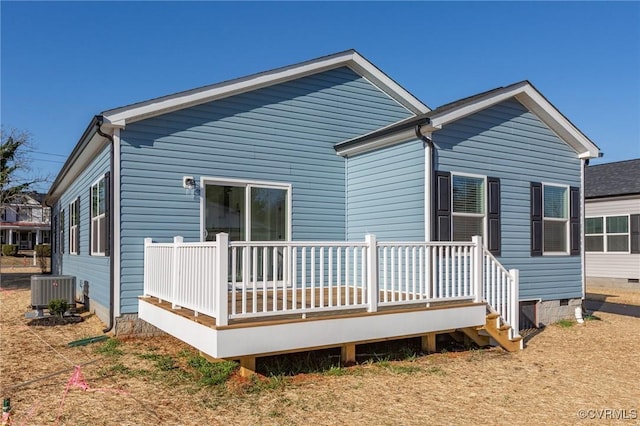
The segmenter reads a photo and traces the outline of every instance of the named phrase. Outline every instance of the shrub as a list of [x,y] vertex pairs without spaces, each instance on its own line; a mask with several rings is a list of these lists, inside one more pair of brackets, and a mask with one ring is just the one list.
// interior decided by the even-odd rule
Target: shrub
[[41,257],[50,257],[51,255],[51,246],[48,244],[40,244],[35,246],[35,248],[36,256]]
[[59,317],[63,317],[64,313],[68,310],[69,307],[67,301],[64,299],[53,299],[49,302],[48,306],[50,313]]
[[2,255],[5,256],[16,256],[18,252],[18,246],[14,244],[6,244],[2,245]]
[[45,273],[47,269],[47,261],[51,255],[51,246],[48,244],[41,244],[35,246],[35,250],[37,261],[42,273]]

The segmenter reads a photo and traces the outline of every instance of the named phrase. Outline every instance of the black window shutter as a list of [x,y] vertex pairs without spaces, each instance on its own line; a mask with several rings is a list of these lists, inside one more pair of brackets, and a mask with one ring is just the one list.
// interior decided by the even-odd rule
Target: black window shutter
[[570,235],[570,255],[580,255],[581,226],[580,228],[581,205],[580,188],[576,187],[570,187],[570,213],[569,217]]
[[495,255],[501,255],[501,209],[500,186],[500,178],[487,177],[488,193],[487,217],[488,221],[488,232],[487,245],[490,252]]
[[631,240],[630,249],[631,253],[640,253],[640,214],[631,214],[630,217],[630,236]]
[[[58,252],[58,234],[57,236],[58,217],[55,213],[52,217],[52,237],[51,242],[53,254]],[[7,243],[11,244],[11,240]]]
[[451,241],[451,174],[448,172],[444,172],[436,171],[435,200],[435,241]]
[[77,224],[76,229],[76,233],[75,237],[76,241],[75,245],[77,254],[80,254],[80,222],[81,224],[80,217],[80,196],[78,196],[76,200],[76,222]]
[[64,231],[65,227],[65,216],[64,209],[61,209],[59,219],[60,217],[60,225],[59,229],[60,233],[61,234],[59,239],[60,245],[60,253],[64,253],[65,239]]
[[531,256],[542,256],[543,250],[542,241],[543,233],[542,188],[542,183],[531,182],[530,188],[531,216]]
[[110,256],[111,240],[111,195],[110,176],[110,172],[105,173],[105,226],[106,230],[105,235],[105,256]]
[[88,230],[88,255],[91,256],[93,248],[92,233],[92,229],[93,223],[92,219],[93,213],[93,190],[91,185],[89,188],[89,204],[88,225],[89,223]]
[[69,209],[68,220],[67,227],[66,225],[67,234],[66,238],[68,239],[68,243],[69,253],[71,253],[71,236],[72,216],[72,211],[73,207],[69,204]]

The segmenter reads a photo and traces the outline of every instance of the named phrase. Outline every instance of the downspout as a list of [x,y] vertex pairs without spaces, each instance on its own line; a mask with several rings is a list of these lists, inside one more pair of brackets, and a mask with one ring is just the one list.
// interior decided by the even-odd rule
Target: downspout
[[[100,130],[103,123],[103,116],[96,116],[96,132],[101,136],[109,140],[110,142],[110,166],[109,193],[109,224],[110,234],[113,234],[114,213],[113,209],[114,179],[114,141],[113,136]],[[115,287],[114,282],[114,240],[109,234],[109,241],[110,249],[109,253],[110,259],[110,265],[109,316],[109,321],[107,327],[103,329],[103,334],[111,331],[114,325],[114,291]]]
[[[429,242],[432,241],[434,225],[433,214],[433,182],[435,158],[435,148],[433,143],[431,137],[425,136],[421,131],[422,125],[416,125],[415,129],[415,133],[418,138],[424,142],[425,146],[425,214],[425,241]],[[424,124],[429,124],[429,120],[428,122]]]
[[580,190],[581,195],[580,234],[580,253],[581,263],[582,285],[582,312],[586,312],[586,308],[585,304],[586,300],[586,266],[585,243],[584,229],[586,212],[585,210],[586,206],[585,197],[585,178],[586,168],[589,164],[589,159],[581,160]]

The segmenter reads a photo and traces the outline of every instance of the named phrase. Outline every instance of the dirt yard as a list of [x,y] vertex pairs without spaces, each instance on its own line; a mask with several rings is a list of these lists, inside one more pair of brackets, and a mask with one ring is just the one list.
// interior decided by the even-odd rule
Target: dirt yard
[[[314,373],[246,379],[224,375],[225,364],[210,364],[202,361],[191,348],[170,337],[121,341],[115,339],[69,348],[68,343],[79,339],[102,335],[103,326],[94,316],[83,314],[83,322],[64,325],[30,324],[24,315],[29,309],[29,291],[21,289],[0,290],[1,316],[0,351],[1,365],[0,385],[2,398],[11,398],[12,424],[23,425],[287,425],[370,424],[374,425],[477,424],[640,424],[640,318],[596,312],[597,319],[590,319],[583,325],[564,323],[550,326],[528,340],[525,351],[512,354],[497,349],[442,352],[430,355],[409,355],[399,362],[380,357],[349,368],[331,367]],[[603,297],[610,302],[640,305],[640,293],[627,290],[618,292],[590,292],[590,297]]]

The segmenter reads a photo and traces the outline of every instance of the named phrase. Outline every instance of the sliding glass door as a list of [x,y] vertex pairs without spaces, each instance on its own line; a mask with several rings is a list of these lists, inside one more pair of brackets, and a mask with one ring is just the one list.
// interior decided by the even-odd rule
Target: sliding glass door
[[230,241],[283,241],[289,239],[289,215],[288,206],[290,188],[285,186],[279,187],[257,184],[237,182],[229,183],[205,183],[204,218],[205,240],[215,240],[215,234],[222,232],[228,233]]

